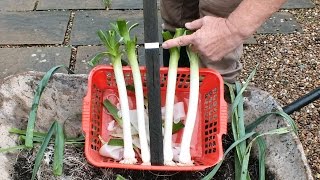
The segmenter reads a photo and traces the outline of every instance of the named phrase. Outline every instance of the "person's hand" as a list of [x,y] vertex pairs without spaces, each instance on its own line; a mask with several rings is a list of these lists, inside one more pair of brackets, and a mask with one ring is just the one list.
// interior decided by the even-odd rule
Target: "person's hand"
[[208,16],[202,18],[189,23],[185,24],[186,28],[190,30],[195,30],[194,34],[183,36],[173,39],[167,41],[162,44],[163,48],[167,49],[178,46],[184,46],[191,45],[192,50],[209,59],[213,61],[217,61],[221,60],[224,56],[242,44],[245,38],[239,33],[238,29],[231,24],[227,19]]

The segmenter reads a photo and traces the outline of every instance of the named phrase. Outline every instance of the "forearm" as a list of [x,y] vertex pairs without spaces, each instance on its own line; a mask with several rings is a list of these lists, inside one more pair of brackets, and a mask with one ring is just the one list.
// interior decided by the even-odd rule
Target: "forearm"
[[282,6],[286,1],[287,0],[243,0],[233,13],[230,14],[228,18],[229,22],[233,25],[244,38],[246,38],[253,34],[266,20],[268,18]]

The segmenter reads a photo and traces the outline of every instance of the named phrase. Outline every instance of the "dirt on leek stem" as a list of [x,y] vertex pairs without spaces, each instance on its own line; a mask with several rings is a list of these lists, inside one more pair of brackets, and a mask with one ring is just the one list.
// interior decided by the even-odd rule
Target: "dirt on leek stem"
[[[172,133],[173,113],[174,99],[176,86],[176,82],[178,63],[180,56],[180,47],[174,47],[169,50],[170,52],[169,66],[168,75],[167,89],[166,96],[166,107],[164,134],[164,164],[171,166],[176,164],[173,161],[172,139]],[[178,28],[173,38],[170,32],[163,32],[163,36],[165,40],[167,40],[181,36],[185,34],[185,29],[181,28]]]

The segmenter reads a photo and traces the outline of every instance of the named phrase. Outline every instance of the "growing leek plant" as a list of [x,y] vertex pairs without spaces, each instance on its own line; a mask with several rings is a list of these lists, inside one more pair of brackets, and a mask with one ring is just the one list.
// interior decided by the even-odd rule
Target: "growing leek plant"
[[129,29],[127,25],[129,23],[124,20],[118,20],[117,23],[117,28],[122,40],[123,40],[129,63],[131,67],[133,77],[136,101],[137,115],[138,121],[139,139],[141,147],[141,158],[143,162],[143,165],[150,165],[150,152],[147,139],[146,132],[145,120],[144,105],[144,101],[143,88],[139,66],[137,57],[136,46],[137,39],[136,37],[132,38],[130,36],[130,32],[133,28],[137,26],[139,24],[133,24]]
[[[279,135],[291,132],[297,133],[297,128],[292,118],[287,114],[281,110],[272,112],[265,114],[258,118],[250,124],[246,126],[244,124],[244,111],[243,94],[247,87],[250,81],[253,77],[256,72],[257,66],[251,73],[244,84],[241,84],[237,82],[233,85],[226,83],[229,89],[232,105],[231,111],[232,115],[231,123],[232,127],[232,131],[234,142],[224,153],[224,158],[235,147],[235,153],[234,157],[235,161],[235,180],[250,180],[251,178],[248,169],[249,161],[252,147],[255,142],[258,148],[259,153],[258,157],[259,161],[259,177],[256,178],[260,180],[265,180],[265,161],[266,143],[262,136]],[[286,127],[282,127],[275,129],[262,133],[256,132],[255,128],[264,121],[271,115],[277,115],[283,117],[284,119],[290,126]],[[210,173],[205,176],[202,180],[211,180],[217,172],[221,166],[223,162],[223,160],[214,167]]]
[[[164,164],[167,165],[172,166],[176,164],[171,160],[173,160],[172,139],[172,131],[173,117],[174,101],[176,85],[176,81],[177,73],[178,63],[180,56],[180,47],[174,47],[169,50],[170,52],[169,66],[167,82],[166,100],[165,113],[164,139],[164,144],[163,142],[164,148]],[[181,28],[177,28],[174,37],[172,37],[171,33],[167,31],[168,32],[163,32],[163,36],[164,40],[167,40],[181,36],[185,34],[185,29]]]
[[[189,100],[189,104],[187,113],[187,117],[185,122],[185,126],[182,138],[180,155],[179,156],[179,165],[193,165],[193,161],[191,159],[190,148],[191,140],[195,123],[197,114],[198,107],[199,91],[199,55],[192,51],[190,45],[187,48],[187,53],[189,58],[190,64],[190,85]],[[192,32],[188,31],[186,32],[189,34]]]

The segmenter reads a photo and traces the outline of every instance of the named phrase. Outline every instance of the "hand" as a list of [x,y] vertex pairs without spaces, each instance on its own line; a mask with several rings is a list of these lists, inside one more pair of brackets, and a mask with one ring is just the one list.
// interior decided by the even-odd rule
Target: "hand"
[[194,34],[182,36],[174,39],[169,40],[163,43],[162,47],[166,49],[178,46],[184,46],[191,45],[192,50],[209,59],[213,61],[217,61],[221,60],[224,56],[242,44],[245,38],[239,33],[238,29],[233,26],[227,19],[208,16],[202,18],[189,23],[185,24],[186,28],[190,30],[195,30]]

